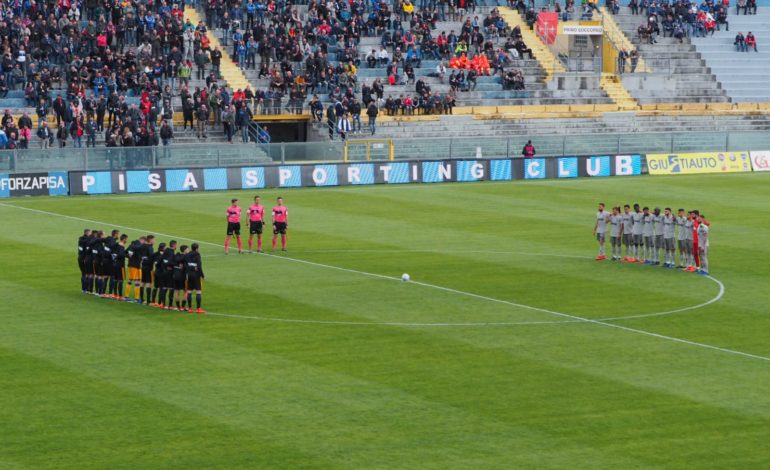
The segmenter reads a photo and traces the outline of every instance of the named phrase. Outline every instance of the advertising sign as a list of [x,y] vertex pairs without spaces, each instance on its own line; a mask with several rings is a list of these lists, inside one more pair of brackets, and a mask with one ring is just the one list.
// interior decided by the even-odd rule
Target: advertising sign
[[75,172],[69,173],[69,191],[72,195],[201,191],[236,189],[311,187],[350,185],[497,181],[528,179],[565,178],[584,176],[616,176],[639,175],[642,167],[640,155],[620,155],[616,156],[581,156],[557,158],[440,160],[369,163],[316,164],[194,169],[175,169]]
[[562,33],[565,35],[603,35],[603,27],[600,25],[590,25],[568,24],[563,24],[562,29]]
[[668,154],[647,154],[648,173],[652,175],[696,174],[713,173],[742,172],[751,171],[751,164],[748,151],[738,151],[734,152],[715,152]]
[[770,171],[770,151],[751,151],[750,154],[752,167],[754,172],[765,171]]
[[0,197],[6,198],[13,197],[43,195],[68,195],[69,193],[67,172],[45,172],[43,173],[18,173],[12,174],[0,173]]

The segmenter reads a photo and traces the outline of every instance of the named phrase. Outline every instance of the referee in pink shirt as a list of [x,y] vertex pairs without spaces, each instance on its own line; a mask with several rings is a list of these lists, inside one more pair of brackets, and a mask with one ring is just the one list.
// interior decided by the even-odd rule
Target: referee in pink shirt
[[231,204],[227,209],[227,234],[225,240],[225,254],[228,254],[229,250],[230,239],[233,235],[236,237],[239,254],[242,254],[242,243],[240,234],[241,226],[240,227],[241,209],[237,203],[239,199],[232,199]]
[[288,209],[284,206],[282,197],[277,197],[277,205],[272,210],[273,233],[272,246],[274,252],[276,248],[278,234],[281,234],[281,241],[282,251],[286,251],[288,220]]

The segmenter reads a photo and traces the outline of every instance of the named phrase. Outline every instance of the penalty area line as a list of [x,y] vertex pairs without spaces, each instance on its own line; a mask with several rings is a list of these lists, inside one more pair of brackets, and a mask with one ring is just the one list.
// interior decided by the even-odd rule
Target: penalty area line
[[[577,323],[587,323],[677,343],[743,357],[770,362],[770,357],[745,352],[684,339],[640,329],[611,323],[607,320],[598,320],[513,302],[433,284],[417,281],[410,281],[409,283],[469,297],[515,307],[537,311],[567,319]],[[400,278],[315,262],[284,256],[265,254],[267,256],[302,264],[345,272],[363,275],[370,277],[393,281],[401,282]],[[147,231],[137,228],[63,214],[4,203],[0,203],[0,206],[84,222],[103,225],[108,225],[140,232]],[[194,239],[156,232],[155,233],[162,236],[194,241]],[[719,298],[724,292],[724,285],[713,277],[707,276],[720,285]],[[199,240],[199,243],[220,248],[223,245]],[[296,320],[292,323],[310,322],[302,320]],[[220,316],[233,316],[228,314],[216,314]],[[367,323],[371,325],[376,325],[376,323]]]

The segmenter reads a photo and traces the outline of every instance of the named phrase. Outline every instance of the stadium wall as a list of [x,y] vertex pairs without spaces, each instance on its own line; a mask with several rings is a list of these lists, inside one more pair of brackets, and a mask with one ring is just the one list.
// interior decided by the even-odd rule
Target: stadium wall
[[0,198],[42,195],[90,195],[136,193],[198,191],[359,185],[529,180],[535,179],[653,175],[770,171],[770,151],[750,152],[723,152],[679,154],[619,155],[499,159],[493,158],[481,159],[421,160],[405,161],[245,166],[221,168],[195,168],[153,169],[110,171],[62,171],[12,174],[0,173]]

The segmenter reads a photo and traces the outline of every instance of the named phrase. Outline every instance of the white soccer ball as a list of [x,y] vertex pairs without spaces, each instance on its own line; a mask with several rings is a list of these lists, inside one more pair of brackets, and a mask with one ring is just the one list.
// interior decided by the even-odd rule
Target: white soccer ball
[[407,282],[411,279],[410,278],[409,274],[405,273],[403,275],[402,273],[401,279],[403,282]]

